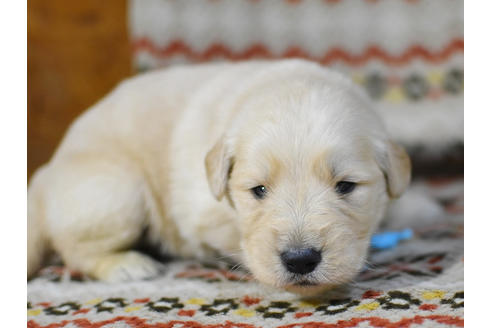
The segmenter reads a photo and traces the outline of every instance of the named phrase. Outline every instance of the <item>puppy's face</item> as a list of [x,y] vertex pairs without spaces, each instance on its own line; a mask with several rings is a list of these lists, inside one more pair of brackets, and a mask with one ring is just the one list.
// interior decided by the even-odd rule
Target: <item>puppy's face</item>
[[276,98],[254,103],[254,108],[264,108],[263,113],[253,111],[241,120],[234,139],[220,140],[207,157],[207,166],[211,187],[217,197],[227,196],[237,212],[242,234],[241,242],[245,263],[259,281],[298,293],[312,294],[351,280],[363,266],[371,235],[383,216],[389,199],[401,194],[409,179],[409,161],[403,150],[385,139],[377,117],[371,112],[357,107],[365,104],[348,90],[336,95],[344,100],[330,104],[330,93],[306,91],[286,101]]

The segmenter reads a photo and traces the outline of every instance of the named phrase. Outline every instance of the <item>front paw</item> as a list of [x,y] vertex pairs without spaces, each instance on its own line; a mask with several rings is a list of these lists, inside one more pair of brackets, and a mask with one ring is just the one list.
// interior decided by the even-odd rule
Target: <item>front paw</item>
[[154,278],[164,271],[164,265],[141,253],[134,251],[130,251],[126,252],[107,255],[98,259],[95,270],[94,275],[97,279],[113,283],[149,279]]

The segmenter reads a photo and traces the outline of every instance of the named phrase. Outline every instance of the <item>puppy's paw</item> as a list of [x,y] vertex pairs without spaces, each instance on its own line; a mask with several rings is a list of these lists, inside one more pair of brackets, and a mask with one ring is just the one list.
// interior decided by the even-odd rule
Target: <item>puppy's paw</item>
[[135,251],[129,251],[121,253],[107,255],[98,259],[94,275],[98,279],[113,283],[147,279],[154,278],[164,271],[164,265],[154,260],[147,256]]

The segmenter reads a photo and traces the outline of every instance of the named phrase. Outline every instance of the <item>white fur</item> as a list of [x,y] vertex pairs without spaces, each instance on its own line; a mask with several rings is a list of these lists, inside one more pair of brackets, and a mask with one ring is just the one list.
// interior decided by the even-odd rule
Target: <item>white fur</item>
[[[322,249],[324,261],[308,279],[322,289],[346,281],[362,267],[370,235],[381,221],[389,199],[402,193],[409,181],[409,164],[405,152],[389,141],[384,128],[365,96],[346,79],[315,64],[299,60],[286,60],[277,62],[248,62],[237,64],[214,64],[173,68],[147,74],[128,80],[75,121],[53,158],[34,177],[29,188],[29,221],[28,274],[32,275],[38,267],[45,249],[51,248],[60,254],[67,265],[97,278],[112,281],[145,278],[158,274],[158,265],[146,255],[130,250],[147,229],[147,241],[158,245],[163,252],[209,260],[222,255],[245,263],[260,281],[298,291],[280,263],[278,252],[295,244]],[[335,184],[344,178],[359,183],[354,192],[341,198],[335,191]],[[249,189],[262,184],[269,185],[269,198],[261,201],[254,198]]]

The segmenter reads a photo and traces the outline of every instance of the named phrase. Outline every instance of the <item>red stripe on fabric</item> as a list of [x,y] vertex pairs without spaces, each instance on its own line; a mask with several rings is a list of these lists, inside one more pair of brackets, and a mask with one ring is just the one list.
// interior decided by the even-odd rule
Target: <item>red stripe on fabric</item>
[[337,61],[341,61],[352,66],[359,66],[364,64],[371,60],[378,60],[392,66],[400,66],[416,59],[420,59],[432,63],[439,63],[446,60],[455,53],[462,53],[464,50],[464,40],[458,38],[453,40],[442,49],[434,52],[420,45],[413,45],[399,55],[394,55],[390,54],[376,45],[369,46],[362,54],[352,54],[347,51],[337,47],[330,49],[321,57],[313,57],[300,47],[290,47],[286,51],[279,55],[274,55],[264,44],[254,44],[242,51],[233,51],[225,45],[221,43],[213,43],[203,51],[195,51],[187,44],[181,40],[175,40],[162,47],[159,47],[147,38],[139,38],[134,41],[132,45],[135,53],[142,51],[148,52],[154,56],[162,59],[177,56],[184,56],[194,61],[208,61],[216,57],[220,57],[232,60],[244,60],[256,58],[272,59],[277,58],[302,58],[319,62],[322,64],[327,65]]
[[290,324],[277,327],[278,328],[291,328],[295,327],[312,328],[338,328],[342,327],[347,328],[353,328],[358,327],[359,323],[366,322],[373,327],[386,328],[409,328],[414,324],[421,324],[426,320],[431,320],[438,323],[459,327],[464,327],[464,319],[455,316],[441,315],[436,315],[420,316],[418,315],[412,318],[404,318],[398,321],[393,322],[385,318],[376,317],[354,318],[347,320],[340,320],[336,323],[332,324],[319,322],[307,322]]
[[[46,325],[42,325],[33,320],[29,320],[27,324],[27,328],[59,328],[74,324],[78,327],[91,328],[98,328],[119,322],[125,323],[131,327],[140,328],[171,328],[176,325],[180,325],[184,328],[255,328],[256,326],[249,324],[226,321],[222,323],[212,324],[205,324],[195,321],[179,321],[175,320],[166,322],[152,324],[147,322],[145,318],[120,316],[108,320],[92,322],[87,319],[64,320],[58,323],[54,323]],[[430,320],[439,323],[459,327],[464,327],[464,319],[455,316],[443,315],[436,315],[420,316],[418,315],[412,318],[403,318],[398,321],[391,321],[388,319],[377,317],[369,317],[353,318],[349,320],[340,320],[335,323],[313,322],[308,322],[296,323],[280,326],[277,328],[291,328],[295,327],[316,328],[353,328],[358,327],[359,323],[366,322],[374,327],[385,328],[408,328],[415,324],[421,324],[426,320]]]

